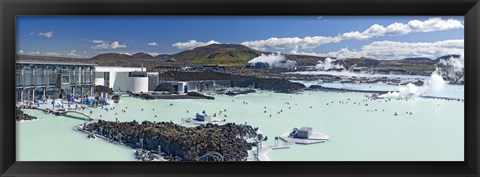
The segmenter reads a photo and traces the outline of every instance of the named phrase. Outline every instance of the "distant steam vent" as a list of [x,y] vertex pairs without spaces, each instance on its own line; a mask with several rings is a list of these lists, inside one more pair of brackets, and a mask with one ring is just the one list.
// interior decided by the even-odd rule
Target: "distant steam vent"
[[245,66],[248,68],[263,69],[277,69],[296,70],[297,65],[296,61],[285,59],[287,58],[283,55],[279,53],[273,53],[267,55],[263,54],[247,62]]
[[340,71],[344,69],[345,69],[343,65],[338,64],[334,64],[335,60],[331,58],[327,58],[322,62],[323,61],[318,61],[317,65],[314,67],[318,70],[324,71],[328,71],[333,70]]

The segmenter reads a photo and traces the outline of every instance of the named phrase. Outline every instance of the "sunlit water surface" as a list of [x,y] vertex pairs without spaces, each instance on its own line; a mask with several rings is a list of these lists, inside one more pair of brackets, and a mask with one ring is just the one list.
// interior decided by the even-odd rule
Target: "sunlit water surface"
[[[287,161],[464,161],[464,102],[422,98],[387,101],[383,100],[367,101],[364,93],[315,92],[307,91],[302,94],[283,94],[268,92],[263,92],[232,97],[228,96],[216,95],[214,100],[145,100],[124,96],[119,104],[113,104],[114,111],[92,108],[94,117],[112,121],[117,118],[121,121],[170,121],[181,124],[181,118],[192,117],[195,113],[204,110],[211,114],[223,112],[220,116],[227,115],[226,120],[240,124],[246,123],[260,128],[269,139],[264,145],[273,145],[275,137],[293,129],[307,126],[330,136],[330,141],[324,143],[309,145],[296,145],[289,149],[271,151],[268,155],[272,160]],[[88,139],[85,134],[75,132],[72,127],[84,121],[65,117],[58,117],[27,109],[26,113],[36,116],[40,119],[35,121],[17,123],[17,160],[22,161],[134,161],[133,150],[98,140]],[[411,116],[405,112],[412,112]],[[127,111],[122,114],[122,109]],[[396,111],[399,116],[394,116]]]

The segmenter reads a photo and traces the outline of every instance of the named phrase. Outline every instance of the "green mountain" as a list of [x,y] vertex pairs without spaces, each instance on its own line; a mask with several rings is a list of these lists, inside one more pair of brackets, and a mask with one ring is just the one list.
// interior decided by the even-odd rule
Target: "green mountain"
[[117,53],[103,53],[105,54],[100,54],[96,56],[92,57],[92,60],[100,61],[104,61],[121,60],[128,60],[133,58],[130,55]]
[[[263,54],[270,54],[273,52],[264,52],[252,49],[243,45],[235,44],[213,44],[206,46],[198,47],[193,49],[185,51],[169,56],[179,62],[190,62],[202,64],[225,64],[239,66],[243,66],[250,60]],[[295,55],[283,54],[287,59],[296,61],[298,66],[303,66],[314,65],[320,60],[324,61],[325,57],[310,56],[304,55]]]
[[152,56],[146,53],[141,52],[139,53],[138,53],[131,55],[116,53],[108,53],[100,54],[91,58],[94,60],[101,61],[111,61],[118,60],[122,61],[129,60],[154,60],[156,59]]
[[251,59],[261,55],[262,52],[252,49],[242,45],[234,44],[213,44],[207,46],[199,47],[189,50],[188,50],[169,56],[179,62],[190,62],[204,64],[221,64],[238,65],[236,66],[243,65]]

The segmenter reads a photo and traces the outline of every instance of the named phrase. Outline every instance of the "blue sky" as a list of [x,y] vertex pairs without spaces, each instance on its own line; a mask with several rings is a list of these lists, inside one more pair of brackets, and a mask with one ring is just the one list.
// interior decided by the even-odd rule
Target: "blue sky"
[[359,17],[347,16],[18,16],[17,21],[17,53],[32,55],[71,56],[72,57],[92,57],[98,54],[112,52],[133,54],[139,52],[144,52],[153,54],[174,53],[200,46],[216,43],[226,43],[243,44],[249,47],[260,50],[293,54],[304,54],[337,57],[357,57],[362,56],[380,59],[394,59],[417,56],[430,57],[438,57],[445,54],[463,54],[463,41],[464,37],[463,16],[451,16],[433,17],[423,16],[405,17],[393,16],[373,17],[363,16]]

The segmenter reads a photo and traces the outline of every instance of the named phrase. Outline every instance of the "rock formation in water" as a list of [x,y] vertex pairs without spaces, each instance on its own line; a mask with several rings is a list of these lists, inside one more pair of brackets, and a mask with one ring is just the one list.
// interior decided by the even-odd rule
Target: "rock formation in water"
[[95,91],[95,93],[101,93],[99,92],[108,93],[109,95],[113,95],[113,90],[110,88],[106,86],[96,85],[94,89]]
[[209,99],[212,100],[216,98],[213,97],[201,94],[197,92],[188,92],[186,95],[188,96],[201,98],[205,99]]
[[15,109],[15,115],[16,115],[15,117],[16,121],[27,120],[33,120],[37,119],[36,117],[25,114],[22,110],[17,107]]
[[[252,93],[256,93],[256,91],[252,89],[250,89],[246,90],[232,91],[229,91],[223,94],[230,96],[234,96],[244,94]],[[222,93],[224,92],[219,92]]]
[[88,124],[85,128],[87,131],[94,132],[110,139],[120,141],[130,146],[137,148],[142,147],[141,142],[143,140],[143,149],[156,151],[160,145],[161,150],[164,154],[165,158],[171,161],[199,161],[204,154],[211,151],[217,152],[223,155],[226,160],[239,161],[246,160],[248,155],[247,150],[252,149],[252,144],[248,143],[244,138],[257,138],[256,130],[248,125],[237,125],[230,123],[223,125],[218,125],[210,124],[194,127],[186,127],[169,122],[160,122],[158,123],[147,121],[140,123],[135,121],[129,122],[116,122],[99,120],[98,123]]
[[231,81],[231,87],[246,87],[253,86],[258,89],[274,91],[280,93],[291,93],[299,91],[305,88],[303,84],[291,82],[289,80],[282,78],[263,78],[251,76],[234,75],[230,74],[215,72],[190,72],[172,71],[168,71],[161,74],[159,77],[166,81],[191,81],[214,80],[227,80]]

